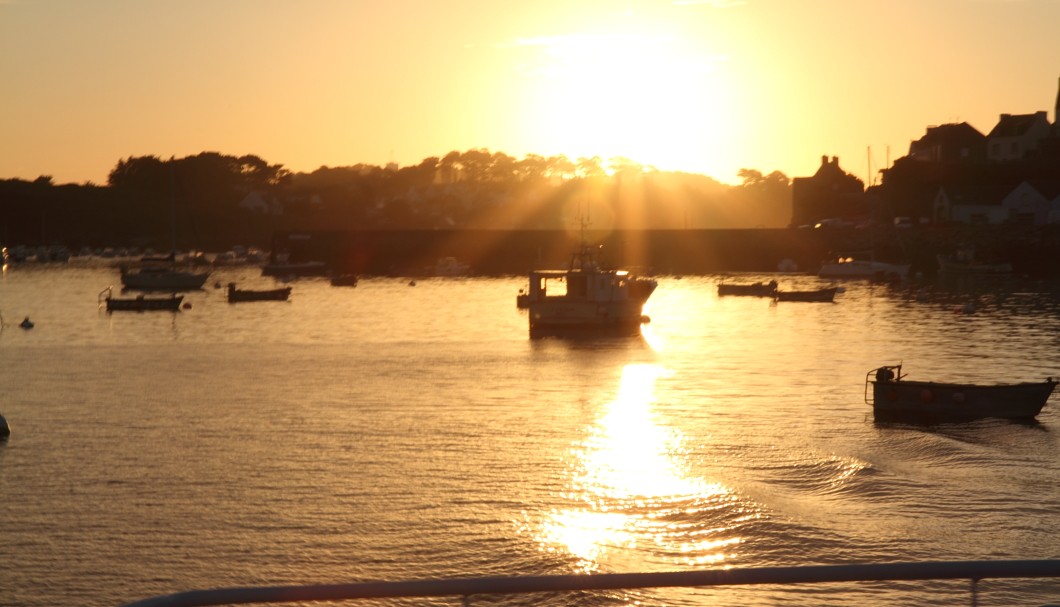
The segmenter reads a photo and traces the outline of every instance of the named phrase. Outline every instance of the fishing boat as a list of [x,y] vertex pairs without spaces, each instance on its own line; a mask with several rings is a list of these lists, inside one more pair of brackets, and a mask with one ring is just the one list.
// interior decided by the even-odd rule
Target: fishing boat
[[654,279],[638,277],[625,270],[604,269],[598,263],[591,248],[583,239],[581,246],[572,256],[569,267],[564,270],[534,270],[529,273],[529,289],[516,300],[518,305],[524,304],[528,310],[530,338],[554,335],[563,336],[589,334],[632,335],[639,333],[641,325],[649,320],[643,314],[643,306],[658,285]]
[[814,290],[808,290],[790,291],[776,290],[775,295],[776,301],[816,302],[834,302],[834,297],[838,290],[838,286]]
[[280,288],[263,290],[241,289],[237,288],[235,283],[230,282],[227,286],[227,295],[229,303],[264,301],[288,301],[292,288],[288,286]]
[[1045,405],[1058,382],[1050,378],[1040,382],[992,384],[949,383],[907,380],[902,373],[902,364],[878,367],[866,373],[865,402],[872,405],[876,419],[922,421],[958,421],[985,418],[1034,419]]
[[142,294],[134,297],[124,298],[113,297],[112,287],[108,287],[99,294],[100,305],[105,307],[107,312],[120,311],[133,311],[137,312],[152,311],[179,311],[184,295],[172,294],[168,296],[146,296]]
[[719,283],[718,288],[718,292],[719,296],[751,296],[772,297],[776,294],[778,285],[776,281],[771,281],[767,283],[758,282],[750,284],[741,284]]

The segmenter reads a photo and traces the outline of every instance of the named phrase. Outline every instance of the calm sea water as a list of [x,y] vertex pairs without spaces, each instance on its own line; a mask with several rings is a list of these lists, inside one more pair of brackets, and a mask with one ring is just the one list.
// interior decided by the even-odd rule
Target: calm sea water
[[[640,339],[528,340],[526,315],[513,305],[524,279],[364,279],[357,288],[334,288],[321,279],[296,281],[290,303],[227,304],[219,285],[233,280],[248,288],[275,284],[253,267],[218,269],[208,289],[187,295],[191,307],[178,313],[104,313],[97,308],[99,291],[119,278],[113,267],[71,265],[9,268],[0,278],[0,376],[4,387],[0,409],[12,427],[12,438],[0,447],[0,605],[16,607],[69,605],[110,606],[159,594],[214,587],[456,577],[966,559],[1059,558],[1060,548],[1060,404],[1055,396],[1034,425],[989,421],[932,427],[875,424],[863,395],[868,370],[903,361],[911,379],[1029,381],[1060,375],[1060,292],[1053,284],[1012,280],[889,287],[849,280],[833,305],[716,296],[718,277],[663,277],[646,310],[653,320]],[[718,589],[669,589],[509,598],[509,604],[694,605],[938,605],[968,602],[967,582]],[[1039,604],[1060,599],[1060,583],[982,582],[981,604]],[[813,276],[782,275],[781,289],[822,284]],[[27,332],[15,326],[27,314],[37,325]]]

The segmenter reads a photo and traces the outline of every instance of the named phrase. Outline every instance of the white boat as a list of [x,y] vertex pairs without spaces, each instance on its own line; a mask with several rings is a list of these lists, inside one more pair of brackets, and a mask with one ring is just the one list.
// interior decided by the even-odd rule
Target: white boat
[[819,277],[836,278],[903,278],[907,276],[910,268],[910,264],[896,264],[870,260],[858,259],[848,256],[823,263],[818,273]]
[[121,275],[121,281],[124,288],[136,290],[167,290],[172,291],[201,289],[210,275],[209,270],[196,270],[189,267],[178,266],[175,262],[175,254],[162,258],[144,258],[139,266],[134,268],[122,265],[120,269]]
[[433,267],[428,269],[434,276],[445,277],[450,277],[465,276],[469,274],[470,270],[469,264],[461,262],[454,257],[444,257],[439,259]]
[[589,246],[583,242],[578,251],[572,256],[570,267],[565,270],[534,270],[529,273],[529,288],[516,300],[528,309],[530,334],[532,338],[554,335],[563,336],[585,334],[632,335],[639,333],[641,324],[649,320],[643,314],[643,306],[658,285],[654,279],[637,277],[624,270],[610,270],[601,268],[596,261]]

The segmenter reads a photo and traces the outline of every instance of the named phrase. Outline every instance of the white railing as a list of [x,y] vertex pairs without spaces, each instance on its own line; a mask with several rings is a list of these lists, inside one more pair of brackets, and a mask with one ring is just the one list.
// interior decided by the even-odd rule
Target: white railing
[[461,596],[465,606],[470,604],[470,596],[488,594],[515,594],[670,587],[692,587],[771,584],[810,584],[848,582],[938,580],[966,579],[970,581],[970,604],[975,607],[978,600],[977,583],[984,579],[1021,578],[1060,578],[1060,560],[1008,560],[1004,561],[965,561],[751,568],[673,572],[476,578],[290,586],[251,587],[188,591],[128,603],[125,607],[201,607],[257,603],[281,603],[329,600]]

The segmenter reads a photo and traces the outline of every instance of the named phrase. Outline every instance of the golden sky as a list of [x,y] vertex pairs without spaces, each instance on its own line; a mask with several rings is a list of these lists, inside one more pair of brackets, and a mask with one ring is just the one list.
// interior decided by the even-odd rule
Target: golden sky
[[131,156],[181,157],[207,151],[233,155],[253,154],[297,172],[323,166],[416,164],[428,157],[479,148],[514,155],[620,156],[661,169],[702,173],[733,184],[741,167],[805,177],[815,171],[822,155],[839,156],[841,167],[863,179],[902,155],[929,125],[966,121],[986,135],[1002,113],[1047,111],[1052,122],[1060,72],[1059,0],[241,0],[0,0],[0,179],[50,175],[58,183],[103,183],[119,159]]

